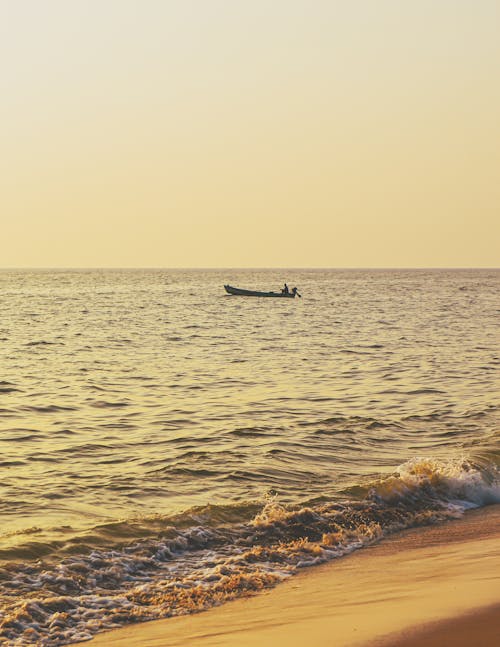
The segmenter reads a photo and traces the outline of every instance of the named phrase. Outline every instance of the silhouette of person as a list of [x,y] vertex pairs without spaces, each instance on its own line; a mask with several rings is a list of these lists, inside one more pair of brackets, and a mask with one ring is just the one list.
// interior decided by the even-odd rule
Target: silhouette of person
[[282,290],[282,293],[285,294],[289,294],[289,289],[286,283],[285,282],[284,287]]

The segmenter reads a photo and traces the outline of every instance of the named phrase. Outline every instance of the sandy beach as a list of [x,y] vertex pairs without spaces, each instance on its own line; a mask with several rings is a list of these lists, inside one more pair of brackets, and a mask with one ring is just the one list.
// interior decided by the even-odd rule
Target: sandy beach
[[97,636],[90,644],[114,647],[154,647],[192,645],[203,647],[236,645],[246,647],[279,645],[300,646],[308,643],[327,646],[370,645],[380,647],[452,645],[458,647],[473,644],[477,647],[492,647],[497,644],[500,629],[500,505],[466,513],[464,518],[437,526],[410,530],[337,561],[302,572],[274,589],[251,598],[241,599],[199,614],[134,625]]

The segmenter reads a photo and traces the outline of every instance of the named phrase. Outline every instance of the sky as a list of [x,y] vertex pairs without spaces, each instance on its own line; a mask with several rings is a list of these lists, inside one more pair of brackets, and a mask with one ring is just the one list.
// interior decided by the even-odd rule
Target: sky
[[500,245],[500,2],[493,0],[217,0],[0,0],[0,267],[498,267]]

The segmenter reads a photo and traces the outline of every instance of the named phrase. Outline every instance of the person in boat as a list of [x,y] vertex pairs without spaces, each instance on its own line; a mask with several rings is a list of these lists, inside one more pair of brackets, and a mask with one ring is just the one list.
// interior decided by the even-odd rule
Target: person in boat
[[286,283],[285,282],[284,287],[282,290],[282,294],[289,294],[289,289]]
[[295,287],[292,289],[292,293],[295,297],[296,295],[298,290],[297,287]]

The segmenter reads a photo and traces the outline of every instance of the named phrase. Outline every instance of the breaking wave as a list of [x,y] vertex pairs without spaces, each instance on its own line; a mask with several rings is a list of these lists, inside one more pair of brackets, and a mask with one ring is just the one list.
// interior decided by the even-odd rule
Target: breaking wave
[[[460,516],[465,510],[500,501],[499,462],[483,459],[476,461],[469,459],[448,461],[429,458],[416,458],[404,463],[391,476],[362,485],[358,498],[335,502],[283,505],[273,498],[263,502],[194,508],[173,517],[152,516],[97,527],[77,541],[47,545],[44,560],[25,563],[4,560],[0,570],[0,643],[12,646],[39,645],[53,647],[91,638],[94,634],[129,623],[192,613],[273,586],[299,569],[337,558],[403,529],[436,523]],[[40,529],[34,528],[28,533],[32,548]]]

